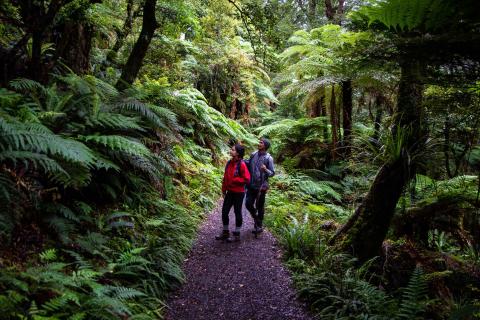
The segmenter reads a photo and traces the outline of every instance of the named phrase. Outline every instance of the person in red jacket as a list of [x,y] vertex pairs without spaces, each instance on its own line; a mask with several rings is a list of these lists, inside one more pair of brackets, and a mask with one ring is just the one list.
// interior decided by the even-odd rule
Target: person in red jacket
[[224,240],[228,242],[232,241],[229,231],[229,213],[232,206],[234,207],[235,217],[235,223],[236,227],[233,233],[234,241],[240,241],[240,230],[243,222],[242,215],[242,207],[245,190],[245,185],[250,182],[250,175],[247,166],[243,160],[245,150],[243,146],[239,144],[235,144],[230,150],[231,159],[227,163],[223,179],[222,188],[224,199],[222,210],[222,217],[223,229],[221,234],[215,238],[218,240]]

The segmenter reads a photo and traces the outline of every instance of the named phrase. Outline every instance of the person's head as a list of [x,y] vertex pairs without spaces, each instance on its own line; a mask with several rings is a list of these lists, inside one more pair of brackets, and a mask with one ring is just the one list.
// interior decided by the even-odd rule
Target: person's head
[[230,154],[233,160],[234,159],[243,159],[245,152],[245,148],[241,145],[237,143],[238,144],[233,145],[231,149],[230,150]]
[[236,143],[237,145],[237,139],[232,137],[233,138],[230,138],[228,142],[228,146],[231,147],[235,145]]
[[259,139],[258,148],[259,151],[265,151],[269,149],[270,145],[270,141],[267,139],[263,137]]

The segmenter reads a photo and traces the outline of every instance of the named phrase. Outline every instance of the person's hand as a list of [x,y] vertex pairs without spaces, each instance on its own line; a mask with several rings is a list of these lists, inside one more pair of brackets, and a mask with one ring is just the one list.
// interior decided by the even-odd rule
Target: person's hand
[[265,172],[267,169],[266,165],[264,164],[262,164],[261,169],[261,170]]

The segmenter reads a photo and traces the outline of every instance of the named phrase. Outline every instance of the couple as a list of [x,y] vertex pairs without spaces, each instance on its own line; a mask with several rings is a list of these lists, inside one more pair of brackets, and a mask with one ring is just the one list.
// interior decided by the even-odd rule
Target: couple
[[243,160],[245,148],[238,143],[233,146],[230,151],[231,158],[227,163],[225,170],[222,186],[222,191],[224,198],[222,210],[222,217],[223,229],[221,234],[215,237],[217,240],[232,241],[229,230],[229,213],[232,206],[234,207],[236,227],[233,233],[233,241],[240,241],[240,230],[243,222],[242,215],[242,205],[246,186],[246,207],[252,216],[254,223],[254,228],[253,233],[257,234],[263,231],[262,226],[266,192],[268,188],[268,178],[274,176],[273,158],[267,151],[270,146],[270,142],[265,138],[260,138],[258,145],[258,151],[251,154],[249,160]]

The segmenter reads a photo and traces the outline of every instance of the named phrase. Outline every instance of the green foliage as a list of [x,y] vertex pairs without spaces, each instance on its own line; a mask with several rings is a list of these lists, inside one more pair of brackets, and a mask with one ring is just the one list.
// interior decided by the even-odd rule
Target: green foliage
[[[171,88],[158,90],[154,82],[136,86],[130,97],[121,96],[111,85],[91,76],[80,77],[72,74],[58,78],[57,82],[48,86],[24,78],[11,82],[11,88],[19,93],[2,90],[0,126],[0,196],[3,213],[0,220],[2,240],[8,242],[14,231],[27,221],[44,235],[44,242],[35,243],[41,253],[36,257],[31,256],[20,268],[13,262],[0,272],[0,301],[6,318],[33,317],[39,318],[116,319],[123,317],[157,319],[161,317],[166,294],[184,279],[181,264],[192,243],[201,214],[212,209],[220,187],[221,172],[212,165],[212,155],[218,156],[231,136],[253,141],[252,137],[242,126],[208,106],[201,93],[193,89],[176,91]],[[203,147],[212,143],[215,148],[211,151]],[[16,198],[26,200],[20,205],[16,205]]]
[[398,311],[396,319],[413,319],[420,318],[419,313],[423,311],[425,307],[425,298],[427,291],[427,282],[425,281],[422,269],[417,266],[412,273],[409,282],[407,286],[404,290],[402,298],[402,302]]
[[309,222],[308,214],[304,216],[303,222],[299,222],[295,217],[291,217],[292,223],[285,226],[281,232],[281,242],[285,249],[285,254],[287,258],[301,259],[305,260],[309,258],[314,257],[318,254],[323,254],[319,251],[321,247],[320,242],[321,241],[318,237],[318,231],[313,229]]
[[327,124],[327,120],[323,117],[318,117],[314,118],[302,118],[297,120],[285,119],[257,128],[258,136],[266,136],[272,138],[272,152],[278,160],[283,161],[285,166],[289,169],[302,168],[321,168],[325,167],[326,158],[329,152],[327,145],[330,141],[328,131],[330,126]]
[[362,7],[356,14],[364,15],[369,19],[369,23],[379,22],[388,28],[395,29],[399,31],[419,30],[436,30],[446,26],[451,22],[452,17],[458,9],[456,1],[434,0],[409,0],[405,1],[397,0],[391,0],[389,1],[371,1],[370,5]]

